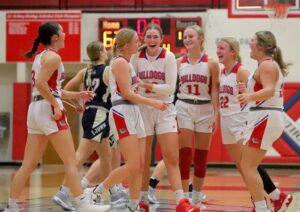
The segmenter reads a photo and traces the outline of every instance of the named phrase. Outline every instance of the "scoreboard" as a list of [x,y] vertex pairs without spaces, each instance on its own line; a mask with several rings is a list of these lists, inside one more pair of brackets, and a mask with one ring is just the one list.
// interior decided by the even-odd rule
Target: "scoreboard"
[[119,29],[123,27],[128,27],[136,30],[139,36],[141,41],[143,41],[143,33],[147,26],[147,24],[154,23],[160,26],[163,32],[163,42],[162,46],[168,50],[176,54],[179,53],[185,53],[185,49],[183,43],[183,32],[186,27],[192,25],[197,25],[201,26],[201,17],[154,17],[152,18],[100,18],[98,27],[99,35],[99,39],[109,50],[113,45],[115,36]]

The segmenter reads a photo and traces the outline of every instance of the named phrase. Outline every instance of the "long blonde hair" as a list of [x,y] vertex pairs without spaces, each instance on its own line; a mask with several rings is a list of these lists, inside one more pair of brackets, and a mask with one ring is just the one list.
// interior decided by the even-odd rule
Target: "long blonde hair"
[[120,50],[127,44],[131,42],[133,38],[136,34],[136,31],[133,30],[129,28],[121,28],[123,29],[119,30],[115,38],[115,41],[113,47],[113,55],[116,56],[119,50]]
[[231,37],[224,37],[219,40],[222,41],[223,41],[227,43],[231,49],[233,52],[234,50],[234,52],[236,56],[236,61],[240,63],[242,62],[242,60],[240,54],[240,47],[239,43],[235,38]]
[[257,46],[261,47],[264,51],[266,55],[273,57],[273,58],[278,64],[280,68],[283,75],[286,76],[288,73],[287,68],[292,64],[284,62],[282,55],[281,49],[277,46],[277,42],[275,37],[273,33],[269,31],[259,31],[255,33],[257,40]]

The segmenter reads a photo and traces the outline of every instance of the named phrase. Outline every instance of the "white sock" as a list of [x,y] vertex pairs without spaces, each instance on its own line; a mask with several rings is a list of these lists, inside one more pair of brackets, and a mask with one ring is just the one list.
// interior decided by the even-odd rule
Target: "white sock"
[[60,190],[61,192],[67,196],[69,195],[70,189],[70,188],[64,185],[61,185]]
[[103,192],[105,189],[102,183],[100,184],[94,189],[94,193],[103,193]]
[[140,194],[140,201],[144,202],[148,202],[148,192],[144,191],[141,191]]
[[83,189],[88,188],[90,183],[88,179],[85,177],[84,176],[81,180],[81,185]]
[[10,208],[18,208],[18,204],[17,203],[18,199],[13,198],[9,198],[8,200],[8,204]]
[[270,198],[273,200],[278,200],[280,197],[280,193],[281,193],[279,189],[276,188],[276,189],[269,194]]
[[257,208],[257,210],[262,212],[263,211],[268,211],[268,208],[265,200],[261,200],[261,201],[254,202],[255,208],[256,210]]
[[131,199],[128,205],[129,208],[133,211],[136,209],[139,203],[139,200],[137,199]]
[[182,189],[178,190],[177,190],[173,193],[175,193],[176,201],[176,206],[178,204],[181,199],[185,198],[184,193]]
[[80,195],[74,198],[75,202],[76,202],[77,206],[79,206],[85,203],[86,203],[85,195],[83,194]]

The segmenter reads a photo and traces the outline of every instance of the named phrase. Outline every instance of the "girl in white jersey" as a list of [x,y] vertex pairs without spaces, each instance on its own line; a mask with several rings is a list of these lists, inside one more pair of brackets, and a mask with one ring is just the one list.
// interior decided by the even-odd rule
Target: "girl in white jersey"
[[141,197],[142,202],[147,206],[148,200],[147,196],[149,177],[152,143],[155,133],[161,149],[164,162],[167,169],[169,181],[176,197],[176,211],[193,211],[198,209],[190,205],[188,199],[184,198],[180,177],[180,172],[177,157],[178,159],[178,137],[177,130],[176,111],[174,106],[172,103],[172,96],[175,91],[177,75],[176,66],[176,62],[174,54],[161,47],[163,36],[161,28],[155,24],[149,24],[144,32],[144,37],[145,47],[137,54],[132,57],[131,61],[136,71],[137,71],[140,82],[139,94],[152,99],[158,99],[170,102],[168,109],[162,112],[150,107],[141,105],[140,108],[146,131],[146,154]]
[[216,129],[219,111],[218,97],[219,85],[219,67],[217,62],[208,58],[208,55],[203,51],[204,34],[201,28],[196,25],[187,27],[184,31],[183,42],[187,50],[187,54],[177,60],[179,76],[179,89],[177,95],[178,99],[176,105],[179,129],[179,156],[181,176],[184,191],[188,194],[190,173],[190,169],[192,162],[192,142],[195,141],[194,158],[194,172],[193,183],[192,204],[200,204],[203,196],[201,192],[206,171],[207,161],[207,155],[210,148],[212,134]]
[[[220,101],[221,127],[222,141],[226,148],[231,158],[234,162],[238,170],[240,171],[240,161],[242,153],[243,144],[247,139],[249,134],[247,128],[247,116],[249,107],[245,104],[240,104],[237,98],[238,92],[238,83],[246,83],[250,72],[245,67],[241,65],[241,59],[239,54],[240,50],[239,43],[235,38],[230,37],[220,38],[217,47],[217,53],[219,60],[224,66],[224,68],[221,73],[220,84],[220,92],[219,97]],[[260,164],[257,169],[263,181],[264,189],[268,194],[275,208],[279,208],[281,209],[285,208],[286,204],[284,200],[286,198],[291,198],[291,196],[283,193],[278,189],[276,187],[268,174]]]
[[76,162],[75,151],[70,131],[63,108],[62,99],[81,99],[88,100],[92,98],[92,92],[76,92],[66,91],[61,89],[61,83],[64,78],[64,68],[60,57],[56,52],[64,47],[65,34],[61,26],[55,22],[46,22],[39,27],[39,35],[35,40],[32,50],[24,56],[30,57],[35,53],[40,42],[45,46],[45,49],[35,57],[32,70],[33,100],[29,107],[27,120],[28,134],[23,163],[19,170],[16,173],[12,182],[8,206],[4,211],[19,211],[17,203],[17,199],[20,195],[27,180],[41,159],[49,140],[64,163],[65,169],[65,178],[73,194],[78,205],[77,211],[105,211],[109,209],[109,205],[91,205],[83,193],[83,190],[80,184],[80,176],[76,166]]
[[[247,88],[247,92],[238,95],[239,102],[242,104],[253,102],[254,106],[250,107],[249,117],[251,117],[250,125],[251,135],[245,148],[242,154],[241,163],[241,169],[243,177],[248,189],[251,194],[255,207],[254,211],[263,212],[270,211],[264,198],[264,192],[262,180],[257,172],[257,168],[267,152],[275,141],[279,138],[282,133],[284,128],[283,111],[283,89],[284,77],[286,74],[287,64],[283,62],[281,51],[277,45],[275,37],[270,31],[261,31],[256,33],[254,37],[250,40],[251,57],[258,62],[258,67],[254,73],[249,78]],[[292,196],[288,195],[283,200],[286,206],[288,206],[292,200]],[[245,85],[241,83],[239,86],[240,91],[244,91]],[[275,211],[284,211],[284,207],[282,210],[275,205],[274,206]]]
[[120,30],[116,36],[113,50],[116,57],[112,60],[109,75],[109,82],[111,94],[112,107],[110,111],[109,122],[112,132],[117,138],[120,150],[125,160],[125,165],[116,169],[99,185],[93,190],[93,194],[100,197],[104,190],[109,188],[127,178],[129,179],[130,202],[127,208],[128,211],[139,211],[139,200],[142,178],[142,172],[144,164],[145,146],[145,131],[141,115],[137,104],[143,104],[151,106],[163,111],[168,108],[168,103],[161,101],[143,97],[137,94],[138,81],[134,70],[132,66],[129,62],[131,55],[137,52],[139,41],[137,33],[133,30],[126,28]]

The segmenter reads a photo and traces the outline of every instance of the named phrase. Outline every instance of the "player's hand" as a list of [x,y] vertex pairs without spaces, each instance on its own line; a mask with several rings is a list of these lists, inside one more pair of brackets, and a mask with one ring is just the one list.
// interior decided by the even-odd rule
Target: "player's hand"
[[163,111],[167,109],[169,105],[169,103],[165,101],[157,100],[152,99],[152,106],[157,109]]
[[145,83],[142,79],[138,78],[138,87],[144,87]]
[[79,104],[75,104],[74,107],[75,105],[75,111],[79,114],[83,112],[84,110],[83,106]]
[[239,93],[245,93],[246,91],[246,87],[247,89],[246,83],[242,82],[238,82],[237,85],[237,89]]
[[251,94],[249,93],[241,93],[243,94],[239,94],[237,95],[238,101],[242,104],[243,104],[253,101],[251,98]]
[[95,94],[94,95],[93,91],[82,91],[78,92],[78,99],[81,99],[85,101],[89,101],[93,99]]
[[212,124],[212,133],[215,134],[218,128],[219,120],[219,113],[215,113],[217,114],[214,114],[214,122]]
[[59,106],[57,105],[53,107],[53,115],[51,115],[52,119],[55,120],[59,120],[61,118],[62,114],[62,112]]

